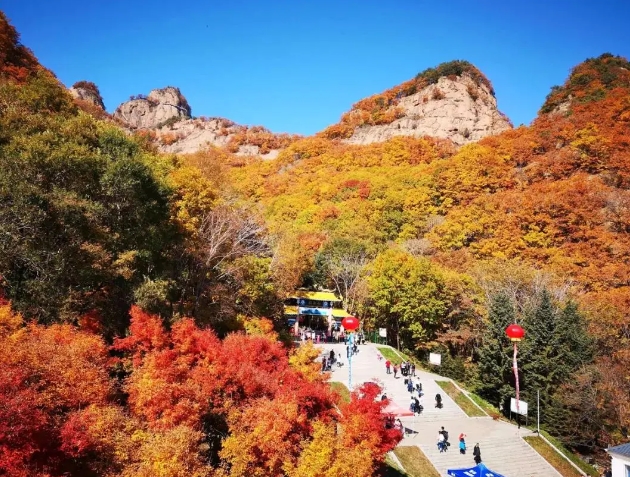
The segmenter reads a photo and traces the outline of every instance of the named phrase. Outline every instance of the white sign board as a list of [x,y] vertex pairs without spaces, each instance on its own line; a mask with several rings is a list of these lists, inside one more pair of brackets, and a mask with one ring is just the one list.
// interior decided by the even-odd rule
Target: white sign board
[[510,406],[511,412],[517,413],[521,415],[527,415],[528,410],[528,406],[527,402],[523,401],[518,401],[519,406],[518,411],[516,406],[517,402],[516,398],[511,398],[511,401]]
[[441,354],[437,353],[430,353],[429,358],[429,363],[435,365],[441,365]]
[[379,328],[379,337],[387,338],[387,332],[386,328]]

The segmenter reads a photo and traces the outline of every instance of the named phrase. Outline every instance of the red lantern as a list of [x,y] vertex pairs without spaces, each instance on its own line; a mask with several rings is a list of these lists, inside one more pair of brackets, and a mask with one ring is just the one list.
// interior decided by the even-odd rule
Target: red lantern
[[521,340],[524,336],[525,333],[523,328],[517,324],[510,324],[506,329],[506,334],[510,339],[511,341],[516,342],[521,341]]
[[350,316],[343,318],[341,324],[345,330],[351,332],[355,330],[359,327],[359,320],[355,317],[351,316]]

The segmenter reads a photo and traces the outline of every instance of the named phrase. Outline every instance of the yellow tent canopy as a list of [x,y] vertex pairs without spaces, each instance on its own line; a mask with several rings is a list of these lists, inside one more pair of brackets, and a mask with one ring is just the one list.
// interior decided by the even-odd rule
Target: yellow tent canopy
[[[351,315],[346,311],[339,308],[333,308],[332,313],[333,317],[337,319],[341,319]],[[298,306],[284,306],[284,315],[298,315]],[[321,316],[327,316],[325,315],[318,315]]]
[[334,292],[316,291],[312,291],[298,290],[289,298],[303,298],[311,300],[326,301],[342,301]]
[[342,309],[333,309],[332,312],[333,317],[336,318],[344,318],[348,316],[351,316],[348,312]]

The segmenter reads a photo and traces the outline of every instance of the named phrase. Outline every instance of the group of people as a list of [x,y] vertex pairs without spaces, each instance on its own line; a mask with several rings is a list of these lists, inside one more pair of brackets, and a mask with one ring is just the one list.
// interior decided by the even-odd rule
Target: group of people
[[[449,440],[448,442],[449,434],[445,429],[443,425],[439,432],[438,430],[437,446],[440,453],[447,452],[450,445]],[[462,455],[466,454],[467,448],[465,439],[466,435],[462,432],[459,436],[459,450]],[[476,443],[473,449],[473,455],[475,464],[479,464],[482,462],[480,450],[479,443]]]
[[400,365],[392,364],[390,360],[386,360],[385,365],[387,374],[391,374],[392,370],[395,378],[400,370],[401,375],[405,377],[410,376],[415,377],[415,364],[411,362],[407,361],[403,361]]
[[422,384],[418,378],[414,379],[411,375],[407,378],[405,378],[405,385],[407,386],[407,390],[410,394],[410,398],[411,400],[409,410],[416,415],[420,415],[424,409],[423,402],[423,397]]
[[[392,364],[390,360],[386,360],[385,365],[387,375],[393,373],[396,379],[398,371],[405,377],[404,383],[410,395],[410,405],[409,409],[416,415],[420,415],[424,409],[423,402],[423,396],[424,396],[422,384],[416,374],[415,364],[404,360],[400,365]],[[450,445],[448,431],[442,426],[438,433],[437,446],[440,452],[447,452]],[[462,432],[459,436],[459,448],[460,454],[466,454],[467,448],[465,439],[466,435]],[[475,463],[478,464],[482,462],[479,443],[476,443],[473,449],[473,455]],[[400,419],[394,420],[393,415],[388,427],[394,427],[404,429]],[[435,407],[439,409],[443,408],[443,402],[441,394],[437,393],[435,397]],[[382,399],[387,399],[385,393]]]
[[348,358],[349,358],[354,355],[356,355],[359,351],[356,340],[351,346],[348,342],[346,345],[346,353]]
[[335,354],[335,351],[331,349],[328,355],[323,357],[322,362],[322,372],[327,372],[332,371],[332,369],[335,364],[339,367],[343,366],[343,362],[341,360],[341,353]]

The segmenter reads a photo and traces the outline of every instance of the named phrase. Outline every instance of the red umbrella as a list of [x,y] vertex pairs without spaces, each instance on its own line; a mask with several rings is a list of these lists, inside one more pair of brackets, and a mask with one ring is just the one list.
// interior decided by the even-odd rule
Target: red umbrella
[[392,414],[398,417],[414,416],[414,413],[407,408],[401,407],[391,400],[390,399],[387,405],[383,410],[383,413]]

